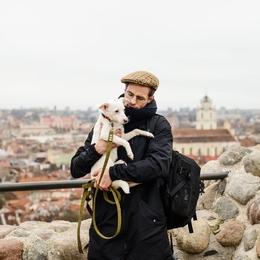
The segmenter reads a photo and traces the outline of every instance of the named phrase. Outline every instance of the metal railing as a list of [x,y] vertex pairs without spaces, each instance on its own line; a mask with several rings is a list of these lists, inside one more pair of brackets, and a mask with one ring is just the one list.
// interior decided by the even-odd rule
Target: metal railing
[[[32,182],[10,183],[0,183],[0,192],[20,191],[41,190],[61,189],[72,188],[81,188],[83,184],[87,183],[90,180],[86,179],[81,179],[77,180],[68,180],[54,181]],[[214,180],[223,179],[227,177],[229,173],[229,171],[225,171],[227,172],[213,173],[205,173],[200,175],[200,179],[203,180]]]

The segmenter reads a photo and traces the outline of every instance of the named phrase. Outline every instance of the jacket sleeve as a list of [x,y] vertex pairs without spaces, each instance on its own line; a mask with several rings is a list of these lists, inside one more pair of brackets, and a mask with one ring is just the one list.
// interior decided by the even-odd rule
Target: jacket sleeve
[[119,179],[141,183],[147,182],[153,179],[164,177],[166,177],[168,173],[171,161],[172,153],[172,149],[173,139],[172,134],[171,127],[168,121],[162,116],[160,116],[156,123],[153,131],[154,137],[148,141],[147,151],[143,159],[129,163],[128,165],[120,164],[110,167],[109,171],[111,180],[113,181]]
[[93,128],[92,130],[89,134],[87,139],[85,142],[84,146],[82,146],[77,150],[76,154],[72,157],[71,162],[70,169],[72,177],[77,178],[83,177],[84,176],[89,173],[90,173],[92,167],[96,162],[96,161],[100,159],[102,155],[99,154],[95,149],[94,144],[91,144],[91,141],[93,133]]

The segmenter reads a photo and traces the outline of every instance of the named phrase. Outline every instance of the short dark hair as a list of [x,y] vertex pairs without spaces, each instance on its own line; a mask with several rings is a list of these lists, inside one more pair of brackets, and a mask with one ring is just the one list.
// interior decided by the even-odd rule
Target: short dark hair
[[[146,86],[142,86],[147,88],[149,89],[148,97],[149,97],[153,96],[156,90],[154,88]],[[130,82],[126,83],[125,84],[126,89],[130,83]],[[143,85],[139,85],[141,86]]]

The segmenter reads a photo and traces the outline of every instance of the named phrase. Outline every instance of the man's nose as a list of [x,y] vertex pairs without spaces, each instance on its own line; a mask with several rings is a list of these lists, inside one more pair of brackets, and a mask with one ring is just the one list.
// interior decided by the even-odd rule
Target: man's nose
[[134,95],[132,98],[131,96],[130,103],[131,104],[136,104],[136,97]]

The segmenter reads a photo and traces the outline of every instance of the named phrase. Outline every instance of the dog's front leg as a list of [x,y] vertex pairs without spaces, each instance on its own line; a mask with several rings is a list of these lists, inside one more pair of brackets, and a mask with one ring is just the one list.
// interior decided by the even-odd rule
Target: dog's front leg
[[[113,137],[113,143],[118,144],[116,145],[121,145],[125,147],[127,154],[127,156],[131,159],[133,159],[133,153],[130,146],[128,142],[120,137],[114,134]],[[102,130],[100,136],[100,138],[106,141],[108,141],[109,133],[110,129],[107,125],[103,125]]]
[[109,128],[108,124],[103,124],[100,134],[99,138],[103,140],[108,141],[110,130],[110,126]]
[[134,155],[133,157],[133,153],[129,143],[126,140],[119,137],[115,135],[113,137],[113,142],[117,144],[118,145],[122,145],[126,150],[127,156],[131,159],[133,159]]
[[138,129],[135,129],[131,131],[127,133],[126,132],[123,136],[123,139],[128,140],[132,139],[133,137],[141,135],[142,136],[148,137],[149,138],[153,138],[154,136],[153,134],[147,131],[142,130]]

